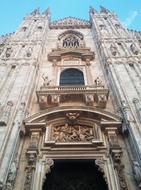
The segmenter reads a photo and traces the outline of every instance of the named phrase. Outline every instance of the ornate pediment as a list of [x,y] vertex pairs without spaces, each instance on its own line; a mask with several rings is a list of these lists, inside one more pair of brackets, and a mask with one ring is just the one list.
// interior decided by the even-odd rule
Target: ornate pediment
[[69,17],[55,21],[51,22],[49,26],[50,26],[50,29],[67,29],[82,28],[89,28],[91,27],[91,23],[89,21],[85,20],[72,17]]

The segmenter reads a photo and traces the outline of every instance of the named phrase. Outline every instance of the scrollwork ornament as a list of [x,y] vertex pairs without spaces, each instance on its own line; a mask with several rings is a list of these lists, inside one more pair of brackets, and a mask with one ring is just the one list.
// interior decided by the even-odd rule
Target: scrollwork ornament
[[54,161],[50,158],[46,158],[46,164],[51,167],[52,166],[54,165]]
[[96,159],[95,162],[96,166],[98,166],[98,170],[102,172],[103,174],[104,172],[104,160],[100,158]]
[[104,170],[105,165],[105,161],[101,158],[99,158],[95,160],[95,165],[98,166],[98,170],[102,173],[106,183],[108,183],[106,174],[105,173],[105,168]]

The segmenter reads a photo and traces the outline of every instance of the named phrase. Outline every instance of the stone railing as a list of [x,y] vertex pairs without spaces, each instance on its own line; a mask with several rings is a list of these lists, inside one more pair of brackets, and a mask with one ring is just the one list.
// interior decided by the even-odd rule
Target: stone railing
[[[51,106],[49,105],[57,104],[61,103],[61,98],[67,96],[65,95],[83,96],[84,102],[88,105],[93,105],[93,103],[96,103],[98,107],[105,108],[106,104],[108,98],[109,90],[102,85],[100,86],[93,85],[91,86],[85,86],[81,85],[75,86],[76,85],[72,86],[43,86],[39,88],[41,89],[36,91],[38,101],[41,108],[42,109],[46,109],[44,108]],[[73,99],[72,100],[73,102]]]
[[85,94],[89,93],[87,94],[100,93],[108,93],[108,89],[104,88],[103,84],[102,86],[97,86],[91,85],[93,86],[54,86],[40,87],[40,91],[39,89],[36,93],[37,93],[37,96],[41,94],[41,95],[45,94],[43,95],[47,94],[46,95],[51,93],[56,94],[69,94],[67,93],[74,94],[78,94],[78,93],[82,94],[86,93]]

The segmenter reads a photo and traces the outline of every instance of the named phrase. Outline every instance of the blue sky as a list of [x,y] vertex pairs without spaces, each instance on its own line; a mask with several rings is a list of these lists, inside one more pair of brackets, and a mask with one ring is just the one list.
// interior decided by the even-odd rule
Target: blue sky
[[16,31],[16,29],[20,24],[24,16],[28,15],[31,12],[36,8],[39,6],[42,13],[47,7],[50,7],[52,15],[52,20],[63,18],[68,16],[72,16],[84,19],[89,19],[89,13],[88,15],[89,7],[90,6],[92,6],[99,11],[99,7],[100,5],[104,6],[118,15],[120,19],[128,28],[133,29],[139,31],[141,31],[141,0],[0,0],[0,35]]

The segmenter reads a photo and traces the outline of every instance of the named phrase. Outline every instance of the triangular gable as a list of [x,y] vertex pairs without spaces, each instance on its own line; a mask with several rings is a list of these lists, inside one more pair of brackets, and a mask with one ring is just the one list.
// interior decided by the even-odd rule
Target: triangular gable
[[90,28],[91,26],[90,22],[86,20],[76,18],[72,17],[66,17],[66,18],[51,22],[50,24],[50,28],[53,29],[59,29],[59,28],[63,29],[64,28],[68,29],[73,28]]

